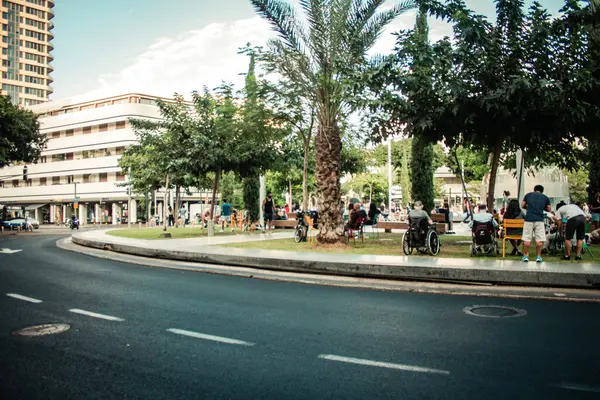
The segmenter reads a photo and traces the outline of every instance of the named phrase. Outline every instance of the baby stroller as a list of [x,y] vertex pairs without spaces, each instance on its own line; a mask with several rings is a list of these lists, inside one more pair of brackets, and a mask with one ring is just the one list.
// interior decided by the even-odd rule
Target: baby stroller
[[492,220],[483,223],[474,221],[472,231],[471,256],[484,255],[490,255],[497,256],[499,253],[499,247],[496,240],[497,232]]
[[433,256],[439,255],[440,246],[438,233],[437,233],[435,224],[429,225],[426,218],[417,218],[413,219],[409,218],[409,229],[403,234],[402,244],[403,250],[406,255],[411,255],[414,249],[415,249],[422,254],[429,254]]
[[318,229],[318,211],[306,211],[308,212],[301,211],[297,211],[297,224],[295,230],[294,237],[295,243],[306,242],[309,229],[304,217],[307,216],[311,218],[313,222],[313,229]]

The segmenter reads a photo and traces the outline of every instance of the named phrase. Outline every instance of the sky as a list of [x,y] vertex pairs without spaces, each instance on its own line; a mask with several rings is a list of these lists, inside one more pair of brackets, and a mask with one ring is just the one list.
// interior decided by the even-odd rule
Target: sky
[[[189,96],[193,90],[201,90],[204,86],[214,88],[224,81],[234,83],[240,88],[243,84],[243,73],[247,70],[248,60],[246,56],[237,54],[239,48],[247,44],[264,45],[273,34],[267,22],[257,16],[248,0],[57,0],[55,8],[54,71],[54,93],[50,100],[70,98],[88,100],[133,92],[170,97],[176,92]],[[414,26],[415,12],[410,12],[399,17],[391,24],[372,51],[376,53],[386,53],[393,49],[394,38],[390,33]],[[494,0],[466,0],[467,5],[475,11],[493,18]],[[451,29],[447,24],[430,19],[430,33],[432,41],[451,34]],[[538,0],[552,13],[557,13],[564,0]],[[388,4],[394,4],[394,0],[388,0]]]

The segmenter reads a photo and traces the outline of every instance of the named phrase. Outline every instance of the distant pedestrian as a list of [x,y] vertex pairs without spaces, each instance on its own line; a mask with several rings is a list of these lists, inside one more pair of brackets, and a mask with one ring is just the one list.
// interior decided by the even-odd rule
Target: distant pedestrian
[[[227,200],[224,200],[223,204],[221,206],[221,214],[220,218],[221,222],[222,229],[221,227],[221,232],[224,232],[225,223],[227,223],[229,227],[231,223],[231,206]],[[230,230],[233,232],[233,229]]]
[[570,260],[572,241],[575,235],[577,240],[577,251],[576,260],[582,260],[582,252],[583,242],[585,235],[586,219],[583,211],[577,204],[571,204],[560,207],[555,213],[557,225],[561,232],[564,222],[562,221],[566,221],[565,244],[565,255],[562,260]]
[[589,204],[589,210],[591,214],[591,220],[592,222],[590,232],[595,230],[600,229],[600,191],[596,191],[594,196],[593,196],[592,200]]
[[272,222],[274,218],[275,208],[274,203],[271,192],[269,192],[264,200],[262,205],[264,222],[265,226],[263,228],[263,234],[265,231],[265,227],[269,233],[272,228]]
[[533,238],[536,244],[537,253],[536,262],[539,263],[543,262],[541,255],[546,237],[544,211],[551,211],[550,200],[544,193],[544,187],[540,185],[536,185],[533,192],[528,193],[524,198],[522,202],[522,208],[526,210],[524,226],[522,239],[524,243],[524,248],[522,262],[529,262],[528,256],[532,238]]
[[173,210],[171,206],[168,206],[168,225],[170,226],[174,226],[175,222],[175,219],[173,214]]
[[465,219],[464,217],[463,223],[465,223],[470,219],[468,218],[472,218],[472,211],[470,201],[467,199],[464,200],[463,210],[465,214]]

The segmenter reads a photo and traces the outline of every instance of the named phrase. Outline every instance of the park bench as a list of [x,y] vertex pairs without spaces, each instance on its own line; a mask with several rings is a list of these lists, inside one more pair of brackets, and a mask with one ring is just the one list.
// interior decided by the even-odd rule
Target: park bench
[[278,228],[295,228],[298,222],[294,219],[289,219],[287,220],[275,220],[271,221],[273,227]]
[[[437,227],[437,232],[440,233],[450,232],[449,224],[446,220],[446,216],[445,214],[437,213],[432,213],[431,216],[432,221],[436,223]],[[440,226],[443,225],[443,227]]]

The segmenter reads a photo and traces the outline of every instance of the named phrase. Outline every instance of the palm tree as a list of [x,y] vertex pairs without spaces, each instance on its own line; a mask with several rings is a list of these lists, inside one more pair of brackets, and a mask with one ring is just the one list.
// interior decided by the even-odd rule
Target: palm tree
[[340,179],[341,171],[341,141],[340,122],[349,105],[344,93],[344,80],[350,72],[367,61],[366,54],[376,42],[385,27],[400,14],[414,7],[414,0],[402,1],[392,8],[386,9],[382,7],[387,0],[299,0],[301,13],[285,0],[250,0],[257,13],[269,21],[279,37],[269,42],[276,70],[288,81],[301,89],[304,97],[316,104],[318,127],[315,142],[317,190],[320,229],[317,240],[321,243],[337,243],[343,241],[343,221]]

